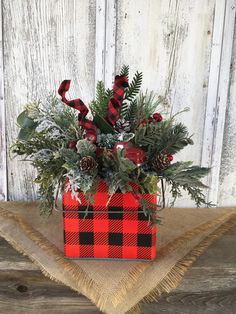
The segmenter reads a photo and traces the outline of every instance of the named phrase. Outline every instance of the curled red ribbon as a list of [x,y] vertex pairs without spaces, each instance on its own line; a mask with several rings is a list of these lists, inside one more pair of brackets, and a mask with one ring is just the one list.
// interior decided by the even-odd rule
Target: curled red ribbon
[[68,100],[65,96],[66,92],[69,90],[70,86],[70,80],[64,80],[60,85],[58,92],[61,97],[62,101],[67,105],[79,111],[78,118],[79,124],[86,132],[85,137],[89,140],[94,143],[96,142],[96,132],[97,128],[93,121],[86,119],[86,116],[89,110],[88,109],[81,99]]
[[113,126],[114,126],[116,122],[119,118],[119,110],[121,107],[123,102],[124,96],[124,90],[127,86],[128,88],[128,77],[124,75],[119,76],[117,75],[114,82],[113,89],[114,93],[113,97],[109,100],[108,106],[108,110],[107,119],[109,123]]

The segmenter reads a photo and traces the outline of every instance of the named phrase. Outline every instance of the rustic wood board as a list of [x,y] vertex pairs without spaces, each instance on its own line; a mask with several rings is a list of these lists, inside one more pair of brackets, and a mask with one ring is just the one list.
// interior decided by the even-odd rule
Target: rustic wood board
[[137,69],[143,72],[144,76],[143,85],[143,91],[147,88],[153,90],[158,94],[168,97],[170,104],[169,111],[175,112],[189,106],[191,110],[182,115],[181,120],[190,128],[190,134],[194,132],[194,138],[195,146],[188,148],[182,153],[177,156],[180,158],[189,159],[199,163],[201,156],[202,133],[204,122],[204,116],[207,93],[207,85],[209,74],[209,69],[211,50],[212,31],[214,26],[214,13],[215,1],[195,1],[183,0],[185,1],[161,0],[156,1],[150,0],[144,1],[140,0],[136,1],[134,6],[132,0],[123,0],[118,2],[117,43],[116,67],[118,68],[125,62],[131,65],[131,75]]
[[[212,35],[214,27],[214,17],[215,1],[191,1],[187,0],[179,1],[168,0],[148,1],[137,0],[133,6],[133,1],[122,0],[118,2],[117,25],[117,41],[116,68],[120,67],[124,61],[131,66],[131,75],[137,69],[144,72],[143,91],[147,88],[153,90],[159,95],[166,96],[169,103],[168,111],[174,113],[188,107],[190,111],[184,113],[177,118],[189,128],[190,135],[194,133],[193,137],[195,145],[188,147],[174,157],[174,160],[193,160],[195,164],[200,164],[207,97],[211,52]],[[184,198],[176,202],[176,206],[190,207],[195,205],[185,193]]]
[[[16,117],[27,102],[40,98],[44,95],[57,90],[61,81],[65,79],[71,79],[72,81],[69,97],[81,97],[86,104],[94,95],[94,87],[95,37],[95,19],[96,5],[95,0],[86,1],[82,0],[71,1],[65,0],[42,0],[38,1],[24,0],[13,0],[11,1],[3,1],[3,22],[4,34],[3,38],[4,54],[4,75],[6,118],[7,151],[17,136],[19,130],[16,125]],[[36,187],[33,181],[36,174],[27,162],[20,162],[19,158],[12,160],[8,155],[7,159],[9,199],[13,200],[26,199],[34,199],[36,195]]]
[[[178,288],[171,293],[162,296],[158,303],[142,304],[142,313],[149,314],[163,313],[174,314],[231,314],[236,313],[236,252],[234,248],[236,247],[236,228],[226,234],[218,240],[194,263],[192,268],[188,271]],[[0,238],[0,313],[23,313],[43,313],[47,314],[51,313],[55,314],[64,313],[86,313],[91,314],[100,313],[92,303],[87,298],[71,290],[62,284],[56,283],[43,276],[36,266],[25,257],[16,252],[6,241]]]
[[222,152],[221,169],[220,174],[219,197],[219,206],[227,206],[230,204],[236,204],[236,160],[235,156],[236,148],[236,125],[235,121],[236,113],[236,29],[235,27],[234,39],[234,43],[232,53],[231,68],[230,85],[228,101],[228,104],[226,112],[226,120]]

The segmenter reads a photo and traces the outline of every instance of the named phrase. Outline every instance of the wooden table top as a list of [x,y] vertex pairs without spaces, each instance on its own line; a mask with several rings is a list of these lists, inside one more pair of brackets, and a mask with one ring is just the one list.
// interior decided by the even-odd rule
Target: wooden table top
[[[163,295],[158,303],[142,304],[142,313],[147,314],[173,314],[232,314],[236,313],[236,228],[227,233],[208,248],[204,254],[200,256],[187,273],[178,288],[168,295]],[[63,285],[50,280],[43,275],[38,268],[27,258],[17,252],[2,238],[0,238],[0,314],[36,313],[65,314],[81,313],[90,314],[101,313],[87,298],[73,291],[69,288]]]

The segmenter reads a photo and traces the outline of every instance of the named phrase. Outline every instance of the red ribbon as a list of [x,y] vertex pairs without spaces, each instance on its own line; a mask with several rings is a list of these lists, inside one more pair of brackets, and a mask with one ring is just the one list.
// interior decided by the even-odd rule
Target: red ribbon
[[68,100],[65,96],[66,92],[69,90],[70,86],[70,80],[64,80],[60,85],[58,92],[61,97],[63,102],[67,105],[81,112],[78,115],[79,125],[86,131],[85,138],[93,142],[96,142],[96,132],[97,128],[93,121],[86,119],[86,116],[89,110],[88,109],[81,99]]
[[124,90],[127,86],[128,88],[128,77],[124,75],[118,76],[118,74],[115,78],[115,79],[113,87],[114,94],[112,98],[110,100],[108,104],[108,110],[107,119],[109,123],[113,126],[114,126],[116,122],[119,118],[119,110],[121,107],[123,102],[124,96]]

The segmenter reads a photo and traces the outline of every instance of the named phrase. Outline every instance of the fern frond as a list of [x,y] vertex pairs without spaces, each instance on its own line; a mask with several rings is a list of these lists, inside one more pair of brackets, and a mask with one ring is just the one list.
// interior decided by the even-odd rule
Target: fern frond
[[139,93],[142,82],[142,78],[143,76],[142,72],[139,72],[137,71],[134,76],[132,81],[127,89],[125,93],[125,99],[131,101],[133,100],[135,96]]

